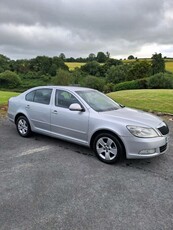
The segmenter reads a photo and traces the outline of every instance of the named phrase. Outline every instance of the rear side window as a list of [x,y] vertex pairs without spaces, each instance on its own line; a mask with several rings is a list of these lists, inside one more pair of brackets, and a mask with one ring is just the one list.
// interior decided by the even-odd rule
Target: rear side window
[[33,102],[34,100],[35,92],[37,91],[34,91],[36,90],[32,91],[26,95],[25,99],[28,101],[29,101]]
[[52,89],[37,89],[39,90],[35,90],[31,92],[26,95],[26,100],[29,101],[43,104],[47,104],[47,106],[50,102],[51,95],[52,91]]

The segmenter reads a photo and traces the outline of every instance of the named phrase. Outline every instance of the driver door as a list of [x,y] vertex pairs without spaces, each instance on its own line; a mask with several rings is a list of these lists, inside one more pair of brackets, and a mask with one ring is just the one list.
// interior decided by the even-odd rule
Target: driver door
[[52,108],[51,115],[51,131],[64,139],[86,142],[88,138],[88,130],[89,114],[88,110],[80,111],[71,111],[69,108],[70,104],[77,103],[81,105],[81,104],[75,96],[71,93],[65,90],[56,90],[55,97],[55,103]]

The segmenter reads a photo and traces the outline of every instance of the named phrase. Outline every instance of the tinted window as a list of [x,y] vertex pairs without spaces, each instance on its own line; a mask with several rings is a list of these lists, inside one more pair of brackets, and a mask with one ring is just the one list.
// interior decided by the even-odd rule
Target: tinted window
[[52,89],[40,89],[36,90],[36,92],[34,98],[34,102],[45,104],[49,104],[50,102],[51,95],[52,91]]
[[69,108],[70,105],[74,103],[79,103],[79,101],[70,93],[66,91],[62,90],[56,90],[55,105],[61,107],[65,108]]
[[25,96],[25,99],[28,101],[32,101],[33,102],[35,94],[36,91],[34,91],[36,90],[32,91]]

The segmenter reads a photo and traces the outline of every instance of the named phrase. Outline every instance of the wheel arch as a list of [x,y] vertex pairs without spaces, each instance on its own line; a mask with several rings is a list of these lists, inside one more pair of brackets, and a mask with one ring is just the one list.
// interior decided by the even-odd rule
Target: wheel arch
[[28,119],[26,115],[23,113],[22,112],[18,113],[15,117],[15,121],[14,119],[16,125],[17,119],[21,116],[23,116],[27,118]]
[[[25,137],[30,137],[32,133],[31,126],[29,121],[27,117],[24,113],[21,112],[17,114],[16,113],[15,120],[14,119],[16,126],[18,132],[20,136]],[[22,119],[22,122],[19,126],[19,123]]]
[[123,148],[124,157],[126,157],[126,149],[124,144],[120,137],[115,133],[112,131],[105,129],[101,129],[103,130],[99,130],[95,132],[92,136],[90,140],[90,148],[93,149],[93,145],[94,141],[97,136],[98,135],[103,133],[107,133],[112,135],[116,137],[119,141],[121,144]]

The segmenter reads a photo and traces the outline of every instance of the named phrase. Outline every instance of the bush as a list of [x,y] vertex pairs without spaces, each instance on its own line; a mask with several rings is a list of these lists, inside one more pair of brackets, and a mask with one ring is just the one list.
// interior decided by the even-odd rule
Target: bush
[[131,63],[129,66],[128,73],[126,78],[126,82],[127,81],[139,79],[146,78],[144,77],[149,77],[151,74],[151,67],[149,62],[145,61],[138,61]]
[[0,86],[3,88],[8,88],[10,89],[15,88],[21,85],[21,80],[19,76],[15,73],[11,71],[8,71],[8,70],[0,74]]
[[112,83],[106,83],[108,84],[104,85],[103,91],[105,92],[103,93],[109,93],[114,91],[114,86],[116,86]]
[[81,66],[81,70],[90,75],[97,76],[95,75],[99,76],[100,75],[99,71],[100,67],[100,64],[96,61],[92,61],[85,64],[86,65]]
[[129,81],[123,82],[115,85],[114,88],[115,91],[124,90],[139,89],[146,89],[147,87],[147,78],[142,78],[144,79],[140,79]]
[[53,85],[64,85],[62,86],[70,85],[72,80],[71,75],[68,71],[60,69],[59,69],[56,75],[53,79],[52,81]]
[[114,90],[114,91],[127,90],[135,89],[139,89],[139,84],[137,80],[131,80],[133,81],[128,81],[120,83],[115,85]]
[[138,84],[138,87],[141,89],[147,89],[148,87],[147,82],[147,78],[142,78],[144,79],[140,79],[136,80]]
[[110,69],[108,69],[106,76],[106,78],[109,83],[113,83],[116,84],[122,82],[126,79],[127,75],[127,67],[128,69],[127,65],[118,65],[116,66],[111,66]]
[[92,88],[96,89],[100,91],[104,91],[103,90],[105,84],[105,80],[103,78],[99,78],[94,76],[88,75],[90,76],[86,76],[85,79],[84,77],[81,83],[81,86]]
[[148,88],[153,89],[172,89],[173,87],[173,75],[171,74],[163,73],[159,73],[154,75],[149,78],[148,79],[147,84]]
[[167,74],[169,73],[162,74],[164,73],[158,73],[160,74],[156,74],[148,78],[139,79],[130,81],[123,82],[115,85],[114,87],[114,91],[124,90],[137,89],[148,89],[146,88],[153,89],[172,89],[173,87],[173,74]]
[[41,79],[42,78],[42,74],[39,72],[28,71],[28,72],[24,74],[20,74],[20,77],[23,79]]

